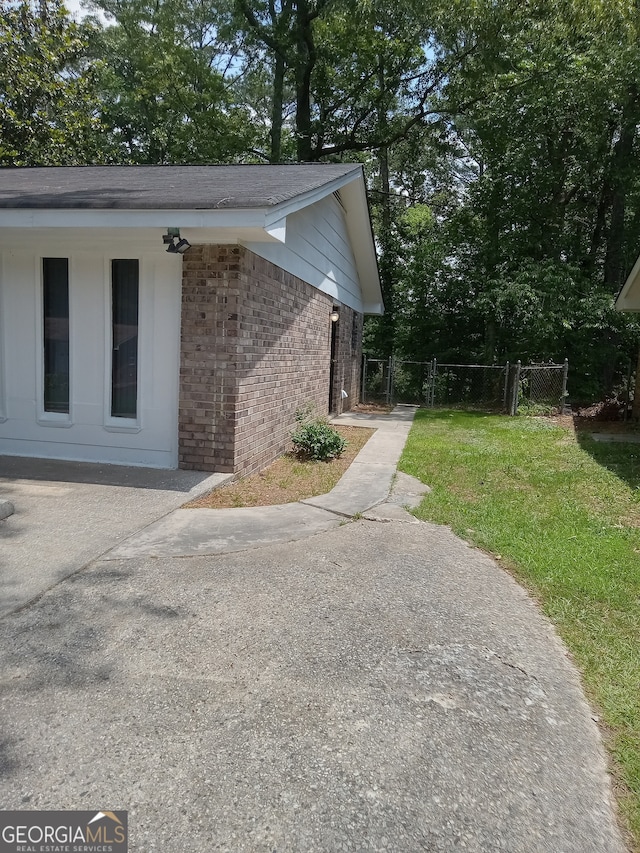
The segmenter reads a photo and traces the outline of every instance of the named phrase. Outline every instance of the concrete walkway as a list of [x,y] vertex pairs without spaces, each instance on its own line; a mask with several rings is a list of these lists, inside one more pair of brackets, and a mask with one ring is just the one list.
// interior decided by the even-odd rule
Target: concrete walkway
[[294,541],[338,527],[347,518],[362,514],[385,501],[389,496],[397,466],[417,407],[400,405],[389,415],[346,414],[335,419],[334,423],[355,426],[367,426],[376,430],[333,490],[327,494],[294,504],[249,508],[207,509],[179,509],[134,534],[107,554],[105,558],[110,560],[131,559],[147,556],[185,556],[229,553],[281,542]]
[[[152,489],[151,525],[51,587],[34,601],[0,620],[0,803],[3,809],[128,809],[131,853],[337,853],[451,853],[623,853],[600,736],[565,648],[532,600],[492,559],[462,542],[447,529],[417,521],[402,508],[419,500],[424,487],[401,473],[390,483],[414,413],[401,409],[383,423],[331,495],[257,516],[234,511],[172,510],[206,483],[184,483],[170,501],[163,488]],[[111,493],[135,517],[135,494]],[[61,542],[41,551],[40,561],[54,564]],[[120,538],[127,527],[122,517],[107,538]],[[83,526],[77,538],[91,538],[91,528]],[[192,521],[173,526],[187,512]]]

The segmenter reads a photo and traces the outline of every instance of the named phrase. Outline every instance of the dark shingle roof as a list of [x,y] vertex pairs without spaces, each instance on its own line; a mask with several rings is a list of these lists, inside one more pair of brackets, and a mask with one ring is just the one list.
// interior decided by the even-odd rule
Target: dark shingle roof
[[362,168],[354,164],[297,164],[291,165],[153,166],[105,166],[0,168],[0,208],[73,209],[185,209],[248,208],[269,207],[313,190]]

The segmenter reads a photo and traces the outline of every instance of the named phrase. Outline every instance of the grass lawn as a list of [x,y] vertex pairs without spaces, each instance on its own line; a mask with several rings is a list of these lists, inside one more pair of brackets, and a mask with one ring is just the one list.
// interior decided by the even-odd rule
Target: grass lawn
[[399,467],[433,488],[416,512],[419,518],[450,526],[459,535],[495,555],[540,602],[546,614],[552,619],[582,672],[585,689],[602,722],[606,745],[610,752],[620,806],[640,852],[640,444],[594,442],[589,436],[554,424],[547,419],[419,410]]

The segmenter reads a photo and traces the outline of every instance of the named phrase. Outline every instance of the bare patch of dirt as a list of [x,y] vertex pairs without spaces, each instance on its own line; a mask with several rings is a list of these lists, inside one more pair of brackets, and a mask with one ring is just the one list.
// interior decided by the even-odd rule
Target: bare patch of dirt
[[[355,413],[378,414],[388,414],[394,409],[393,405],[382,403],[359,403],[352,407],[350,411]],[[345,416],[349,414],[349,412],[345,412]]]
[[260,472],[222,486],[184,505],[184,508],[222,508],[268,506],[295,502],[330,492],[375,430],[367,428],[334,425],[337,430],[348,442],[347,447],[340,457],[326,462],[302,461],[292,452],[286,453]]
[[576,433],[591,433],[636,434],[640,433],[640,426],[633,420],[624,421],[617,410],[607,405],[606,403],[595,404],[587,408],[582,408],[569,415],[559,415],[551,416],[547,419],[555,425],[565,428]]

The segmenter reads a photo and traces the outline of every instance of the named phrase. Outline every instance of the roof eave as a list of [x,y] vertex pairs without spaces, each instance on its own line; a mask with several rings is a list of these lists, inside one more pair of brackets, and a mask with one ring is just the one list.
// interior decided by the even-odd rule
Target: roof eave
[[638,297],[638,301],[629,303],[629,294],[640,279],[640,255],[634,266],[618,294],[614,304],[615,310],[620,311],[640,311],[640,293]]

